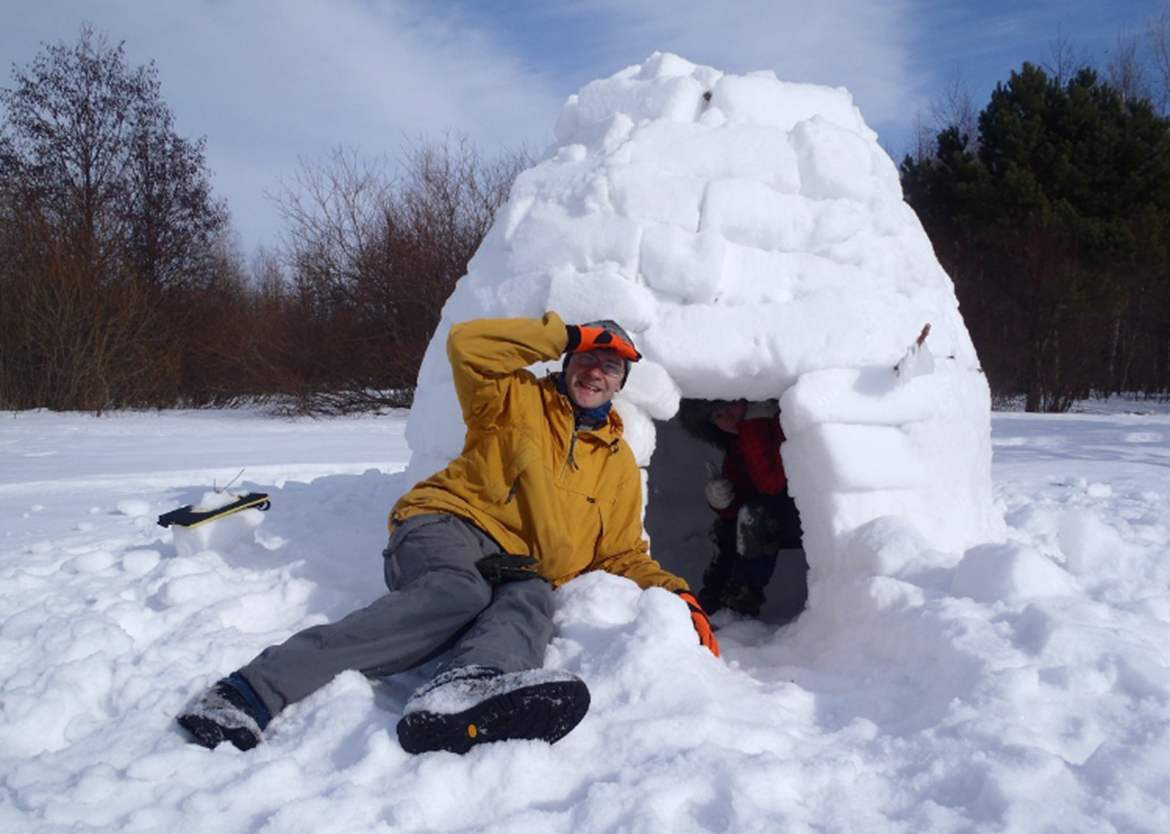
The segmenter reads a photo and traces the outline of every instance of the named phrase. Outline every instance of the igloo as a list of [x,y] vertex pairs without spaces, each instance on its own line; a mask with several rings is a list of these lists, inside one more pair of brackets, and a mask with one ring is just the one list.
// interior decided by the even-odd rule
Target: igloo
[[855,564],[857,531],[890,523],[921,538],[916,557],[956,563],[963,549],[1002,537],[1003,523],[991,496],[990,395],[952,289],[916,216],[904,202],[896,169],[844,89],[782,82],[770,71],[735,76],[660,52],[569,97],[558,119],[555,144],[521,177],[449,300],[423,362],[407,430],[412,474],[422,479],[460,453],[464,433],[444,345],[452,324],[476,317],[539,316],[554,309],[570,322],[613,317],[631,333],[644,356],[617,401],[632,449],[648,476],[647,521],[654,557],[694,582],[708,554],[697,530],[709,517],[702,500],[703,448],[668,439],[681,397],[779,399],[786,441],[781,450],[803,526],[812,610],[828,576],[860,568],[877,574],[897,567]]

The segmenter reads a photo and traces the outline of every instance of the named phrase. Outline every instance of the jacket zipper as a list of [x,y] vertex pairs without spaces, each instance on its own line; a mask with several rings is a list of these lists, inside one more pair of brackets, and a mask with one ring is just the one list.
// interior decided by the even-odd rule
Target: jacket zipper
[[574,429],[571,438],[567,456],[561,471],[561,479],[565,478],[568,473],[569,465],[575,470],[580,468],[574,457],[574,452],[578,434],[578,430]]

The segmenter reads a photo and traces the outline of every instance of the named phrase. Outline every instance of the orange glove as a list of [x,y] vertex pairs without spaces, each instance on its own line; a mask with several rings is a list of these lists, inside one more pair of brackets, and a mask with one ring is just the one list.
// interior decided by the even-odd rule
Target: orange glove
[[601,348],[608,348],[614,350],[625,359],[634,362],[639,361],[642,357],[633,344],[621,335],[606,327],[593,324],[584,325],[567,325],[568,340],[567,353],[583,352]]
[[720,648],[707,615],[693,594],[688,591],[678,591],[677,593],[683,600],[688,605],[694,626],[698,634],[700,643],[711,651],[716,657],[720,657]]

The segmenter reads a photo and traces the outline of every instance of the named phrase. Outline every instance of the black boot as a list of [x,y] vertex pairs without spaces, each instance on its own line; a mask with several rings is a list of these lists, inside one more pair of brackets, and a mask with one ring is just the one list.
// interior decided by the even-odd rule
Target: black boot
[[713,556],[702,576],[702,588],[696,595],[697,600],[707,614],[713,614],[722,607],[721,598],[731,574],[737,555],[735,548],[736,544],[736,528],[734,520],[716,519],[709,528],[708,537],[711,544]]
[[263,728],[269,723],[271,716],[248,682],[236,672],[227,678],[222,679],[200,696],[189,703],[176,720],[192,737],[193,741],[212,750],[221,742],[228,741],[241,750],[251,749],[261,741]]
[[727,585],[721,598],[722,605],[732,611],[750,617],[759,617],[762,606],[765,600],[764,594],[760,589],[741,583],[732,582]]
[[443,750],[463,754],[476,744],[513,739],[538,739],[553,743],[567,734],[585,717],[591,697],[583,681],[564,670],[542,669],[506,674],[492,667],[469,666],[447,671],[419,690],[409,700],[397,728],[400,743],[406,752],[415,753]]
[[714,613],[722,607],[721,596],[720,591],[704,585],[696,595],[696,599],[705,612],[709,615]]

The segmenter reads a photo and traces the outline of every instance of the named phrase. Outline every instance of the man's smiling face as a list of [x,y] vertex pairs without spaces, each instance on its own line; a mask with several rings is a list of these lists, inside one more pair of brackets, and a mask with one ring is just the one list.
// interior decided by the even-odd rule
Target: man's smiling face
[[576,406],[585,410],[599,407],[610,401],[620,388],[625,369],[624,359],[615,351],[608,348],[573,354],[566,370],[566,387],[570,398]]

